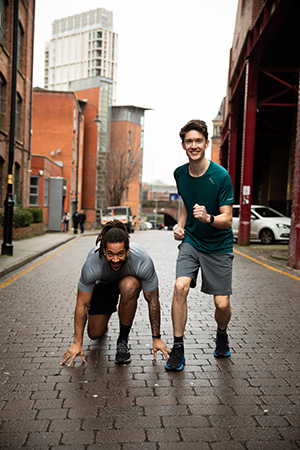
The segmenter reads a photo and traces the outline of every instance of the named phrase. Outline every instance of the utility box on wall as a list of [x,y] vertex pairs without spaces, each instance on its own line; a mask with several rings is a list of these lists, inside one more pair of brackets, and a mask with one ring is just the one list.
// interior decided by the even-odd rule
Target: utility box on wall
[[66,186],[67,180],[58,176],[57,178],[50,178],[50,184],[49,207],[48,231],[62,231],[62,220],[64,209],[64,202],[66,195]]

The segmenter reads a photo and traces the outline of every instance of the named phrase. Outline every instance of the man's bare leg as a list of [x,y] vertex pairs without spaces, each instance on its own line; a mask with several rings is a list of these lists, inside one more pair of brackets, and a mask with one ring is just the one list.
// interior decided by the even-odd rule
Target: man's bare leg
[[117,342],[117,350],[115,362],[118,364],[125,364],[130,362],[131,358],[127,343],[132,324],[136,311],[137,305],[137,301],[139,294],[141,290],[141,283],[137,278],[130,276],[122,278],[119,284],[119,289],[121,294],[118,311],[120,324],[120,331],[119,336]]
[[183,336],[187,320],[187,298],[189,291],[190,287],[191,279],[190,277],[179,277],[176,279],[175,286],[173,295],[172,308],[172,318],[174,338],[174,344],[168,360],[165,366],[166,371],[167,370],[179,371],[183,370],[185,361],[184,352]]
[[87,328],[88,336],[93,340],[101,338],[105,333],[107,330],[108,322],[111,316],[111,314],[98,314],[96,315],[90,315],[88,318],[88,324]]
[[224,295],[214,295],[215,309],[215,319],[218,326],[216,342],[216,348],[214,352],[214,356],[218,358],[219,357],[226,357],[230,356],[230,351],[227,332],[227,326],[230,320],[231,316],[230,296]]

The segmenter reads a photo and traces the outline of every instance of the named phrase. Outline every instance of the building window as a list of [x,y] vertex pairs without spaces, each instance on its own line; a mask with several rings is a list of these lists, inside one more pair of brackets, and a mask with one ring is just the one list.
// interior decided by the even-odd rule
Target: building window
[[76,162],[75,161],[75,136],[73,136],[72,147],[72,163]]
[[37,176],[31,176],[30,181],[30,206],[38,206],[39,202],[39,177]]
[[7,4],[7,0],[0,0],[0,45],[1,43],[4,47],[6,43],[6,16]]
[[0,73],[0,127],[3,131],[5,128],[5,106],[6,88],[6,83],[4,79]]
[[7,1],[5,0],[0,0],[0,43],[4,46],[5,46],[6,40],[6,17]]
[[4,164],[4,160],[0,157],[0,207],[2,207],[3,201],[3,193],[2,189],[3,183]]
[[128,122],[132,121],[131,120],[131,111],[128,111]]
[[49,192],[49,179],[50,178],[46,177],[44,179],[44,195],[43,206],[46,207],[48,206]]
[[132,146],[131,145],[131,131],[128,131],[128,147]]
[[23,44],[24,32],[20,23],[19,22],[18,31],[18,42],[17,61],[17,66],[19,70],[22,70],[23,51]]
[[72,168],[71,175],[71,194],[73,194],[74,190],[74,168]]
[[21,122],[22,104],[22,100],[19,94],[17,94],[16,109],[16,126],[15,130],[16,134],[16,139],[21,140]]
[[17,163],[15,163],[14,170],[14,199],[15,205],[19,205],[21,203],[20,194],[20,165]]

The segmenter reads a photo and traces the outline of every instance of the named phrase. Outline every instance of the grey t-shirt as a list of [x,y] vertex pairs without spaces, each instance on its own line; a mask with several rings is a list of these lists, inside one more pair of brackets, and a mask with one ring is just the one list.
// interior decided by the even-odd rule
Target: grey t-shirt
[[142,285],[143,292],[152,292],[158,288],[158,280],[152,259],[138,243],[131,242],[127,261],[119,271],[114,271],[108,263],[104,255],[100,259],[99,252],[95,253],[96,245],[89,253],[85,263],[83,266],[78,284],[78,290],[89,293],[93,291],[95,283],[103,282],[107,283],[111,283],[129,275],[138,278]]

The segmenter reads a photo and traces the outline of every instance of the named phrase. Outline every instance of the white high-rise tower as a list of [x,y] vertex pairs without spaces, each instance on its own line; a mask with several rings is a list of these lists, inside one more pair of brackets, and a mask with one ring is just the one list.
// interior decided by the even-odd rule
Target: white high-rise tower
[[45,63],[44,88],[52,90],[60,90],[65,91],[70,89],[69,83],[76,80],[94,77],[108,78],[113,81],[112,98],[112,103],[115,104],[116,94],[117,58],[117,47],[118,35],[113,32],[113,13],[102,8],[97,9],[56,20],[52,24],[52,36],[50,42],[46,43],[45,48]]

